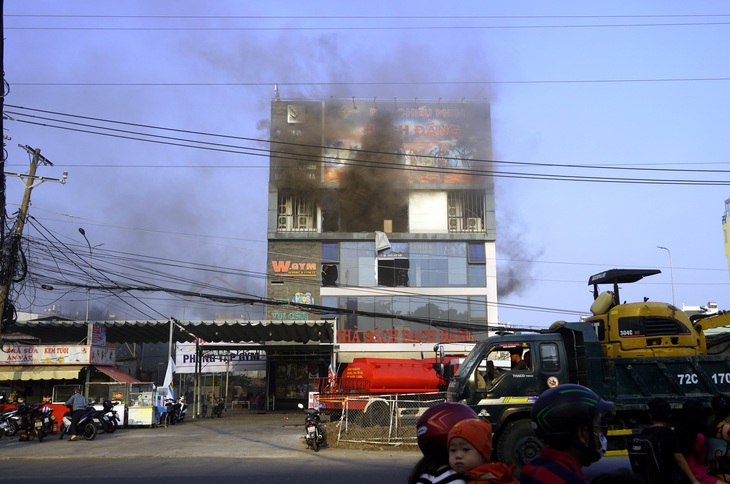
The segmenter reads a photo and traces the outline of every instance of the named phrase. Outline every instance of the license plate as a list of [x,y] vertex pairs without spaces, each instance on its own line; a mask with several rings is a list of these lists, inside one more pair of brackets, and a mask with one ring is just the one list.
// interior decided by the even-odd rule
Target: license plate
[[98,418],[93,418],[93,420],[95,423],[99,423],[100,422]]
[[46,416],[43,420],[44,423],[49,423],[50,419],[47,417]]

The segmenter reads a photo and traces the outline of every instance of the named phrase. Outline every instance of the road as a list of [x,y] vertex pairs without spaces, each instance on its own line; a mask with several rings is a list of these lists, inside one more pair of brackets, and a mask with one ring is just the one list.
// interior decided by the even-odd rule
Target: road
[[[360,484],[377,482],[386,483],[403,483],[420,454],[414,446],[412,450],[361,450],[326,448],[317,453],[306,449],[301,439],[303,415],[297,412],[278,412],[258,413],[245,410],[233,410],[225,413],[223,418],[194,420],[166,428],[146,428],[120,429],[113,434],[101,434],[93,441],[68,442],[52,435],[42,442],[19,442],[17,438],[0,438],[0,481],[49,482],[152,482],[159,484],[168,482],[183,483],[213,480],[218,484],[232,482],[287,484],[302,482],[318,482]],[[588,469],[590,475],[629,466],[626,458],[607,458]]]

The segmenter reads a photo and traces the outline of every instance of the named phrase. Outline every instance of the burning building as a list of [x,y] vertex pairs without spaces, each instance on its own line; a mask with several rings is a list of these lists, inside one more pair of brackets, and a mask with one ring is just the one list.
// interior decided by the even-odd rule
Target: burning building
[[[269,320],[335,319],[335,348],[318,348],[309,355],[314,361],[335,351],[337,363],[346,363],[359,356],[430,357],[435,343],[443,343],[449,351],[466,351],[490,322],[496,323],[495,199],[491,165],[490,111],[487,103],[423,102],[409,103],[332,99],[325,100],[275,99],[271,106],[271,153],[268,210],[268,271],[267,298],[291,301],[299,310],[269,309]],[[283,378],[276,384],[277,398],[292,397],[297,380]]]

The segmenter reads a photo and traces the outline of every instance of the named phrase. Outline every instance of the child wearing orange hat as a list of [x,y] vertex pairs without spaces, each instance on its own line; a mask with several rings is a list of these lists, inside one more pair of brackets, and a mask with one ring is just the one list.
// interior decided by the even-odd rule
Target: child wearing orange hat
[[496,483],[519,484],[513,474],[514,467],[498,462],[490,462],[492,446],[492,428],[489,422],[480,418],[462,420],[452,427],[448,435],[449,464],[452,469],[464,475],[467,483]]

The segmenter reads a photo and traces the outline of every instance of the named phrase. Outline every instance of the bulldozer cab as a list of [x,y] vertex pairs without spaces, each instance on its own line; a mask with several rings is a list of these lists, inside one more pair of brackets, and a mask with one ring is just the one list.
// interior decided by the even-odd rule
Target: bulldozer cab
[[[612,269],[589,277],[589,284],[594,286],[594,302],[591,308],[592,316],[587,319],[593,326],[607,357],[685,356],[690,356],[708,353],[704,334],[696,329],[685,313],[669,303],[642,301],[644,302],[620,303],[619,285],[636,282],[644,278],[662,272],[657,270]],[[598,292],[600,284],[613,284],[613,291]]]

